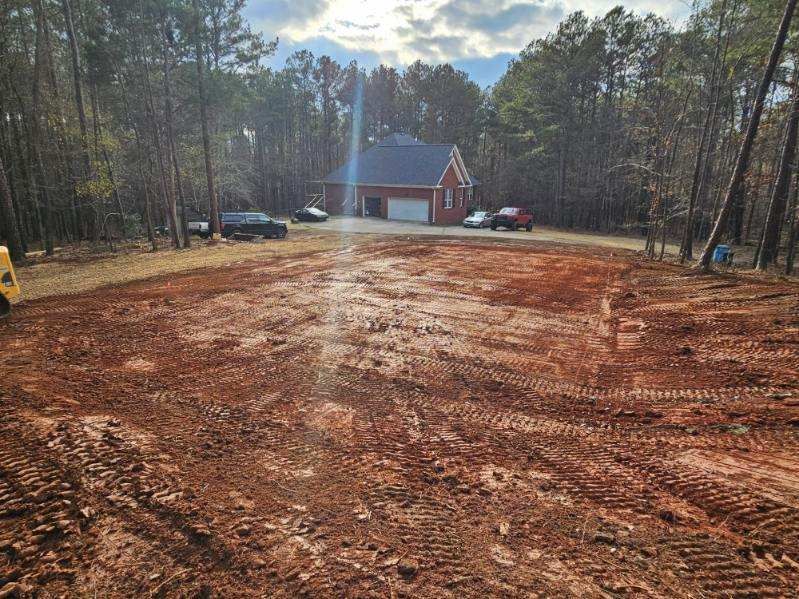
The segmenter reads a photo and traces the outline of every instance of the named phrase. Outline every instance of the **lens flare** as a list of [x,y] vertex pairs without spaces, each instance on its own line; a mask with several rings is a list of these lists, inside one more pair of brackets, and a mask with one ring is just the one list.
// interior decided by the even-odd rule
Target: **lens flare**
[[355,90],[352,113],[352,122],[350,146],[350,158],[347,173],[347,181],[352,187],[352,195],[351,200],[347,201],[343,211],[344,215],[349,216],[354,216],[357,212],[357,178],[359,150],[362,126],[363,106],[363,74],[359,73],[356,79]]

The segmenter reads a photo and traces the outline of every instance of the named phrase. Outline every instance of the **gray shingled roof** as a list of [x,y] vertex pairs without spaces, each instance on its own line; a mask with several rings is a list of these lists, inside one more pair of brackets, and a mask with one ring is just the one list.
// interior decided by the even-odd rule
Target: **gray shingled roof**
[[370,185],[389,185],[436,186],[450,161],[452,152],[455,146],[451,144],[425,144],[403,134],[392,134],[351,161],[330,173],[321,180],[325,183],[340,183]]

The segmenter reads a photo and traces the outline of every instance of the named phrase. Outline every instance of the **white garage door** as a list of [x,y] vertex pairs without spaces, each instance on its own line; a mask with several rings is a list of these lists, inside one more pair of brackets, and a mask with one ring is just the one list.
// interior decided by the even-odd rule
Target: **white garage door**
[[388,219],[393,220],[417,221],[428,222],[428,214],[429,200],[398,198],[389,198],[388,203]]

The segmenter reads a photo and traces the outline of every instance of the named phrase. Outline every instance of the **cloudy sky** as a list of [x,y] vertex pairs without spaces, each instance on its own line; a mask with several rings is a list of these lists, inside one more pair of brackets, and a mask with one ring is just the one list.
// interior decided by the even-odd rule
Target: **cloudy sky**
[[466,71],[482,86],[493,84],[505,69],[508,60],[519,52],[528,42],[553,30],[561,19],[573,11],[582,10],[590,16],[600,16],[619,3],[639,13],[653,12],[674,22],[683,19],[689,11],[688,0],[594,0],[581,2],[577,0],[249,0],[245,13],[254,29],[262,31],[267,39],[279,38],[278,53],[271,61],[274,66],[281,66],[292,52],[306,47],[316,55],[328,54],[343,64],[354,58],[365,67],[373,67],[381,62],[401,68],[418,59],[432,63],[449,62]]

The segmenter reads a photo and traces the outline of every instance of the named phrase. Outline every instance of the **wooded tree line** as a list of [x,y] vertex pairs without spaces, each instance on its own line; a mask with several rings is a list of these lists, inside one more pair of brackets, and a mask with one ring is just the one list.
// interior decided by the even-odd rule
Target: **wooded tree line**
[[510,66],[488,99],[487,149],[479,156],[487,193],[499,204],[519,197],[522,189],[532,199],[539,219],[561,226],[609,232],[627,230],[646,234],[648,255],[662,257],[667,237],[680,239],[682,259],[692,259],[694,241],[707,239],[721,213],[724,218],[713,245],[722,241],[756,244],[761,267],[774,262],[781,239],[793,249],[795,242],[798,185],[787,185],[795,173],[797,98],[797,48],[795,36],[783,37],[755,125],[756,143],[750,144],[741,180],[730,186],[735,165],[758,104],[758,93],[783,15],[793,16],[796,4],[782,0],[713,0],[696,6],[688,22],[679,30],[656,16],[638,16],[619,7],[592,21],[581,13],[572,14],[548,37],[532,42]]
[[242,15],[244,0],[6,0],[0,9],[0,235],[15,253],[85,240],[99,243],[144,233],[154,245],[157,226],[166,226],[176,247],[190,244],[183,216],[193,211],[214,216],[219,210],[257,208],[281,215],[303,204],[313,187],[308,185],[361,149],[393,131],[404,131],[425,141],[457,143],[472,171],[481,179],[483,204],[493,208],[509,203],[533,206],[537,222],[608,232],[631,231],[645,235],[650,256],[662,255],[666,237],[681,240],[683,258],[691,259],[694,242],[708,238],[721,213],[725,222],[716,239],[763,246],[757,257],[767,267],[796,236],[797,49],[793,34],[782,44],[761,105],[757,135],[729,202],[730,181],[757,107],[764,74],[786,0],[705,0],[679,28],[653,16],[640,16],[618,7],[597,20],[578,12],[567,17],[549,37],[531,42],[491,89],[484,90],[453,66],[415,63],[403,70],[383,65],[370,70],[305,51],[295,52],[281,69],[271,63],[276,44],[253,32]]
[[[344,66],[326,56],[316,57],[308,51],[295,52],[279,71],[266,63],[277,45],[252,32],[242,15],[243,0],[36,0],[11,0],[0,9],[0,151],[9,199],[2,207],[2,236],[22,251],[42,245],[48,254],[58,244],[146,233],[154,245],[157,227],[169,229],[175,247],[190,244],[181,215],[197,212],[215,217],[217,210],[257,208],[282,214],[305,203],[306,184],[345,161],[353,144],[359,148],[400,129],[430,141],[455,141],[469,153],[478,146],[483,92],[466,74],[446,65],[433,66],[417,62],[401,73],[384,65],[367,72],[354,62]],[[361,131],[353,142],[351,133],[354,117]]]

